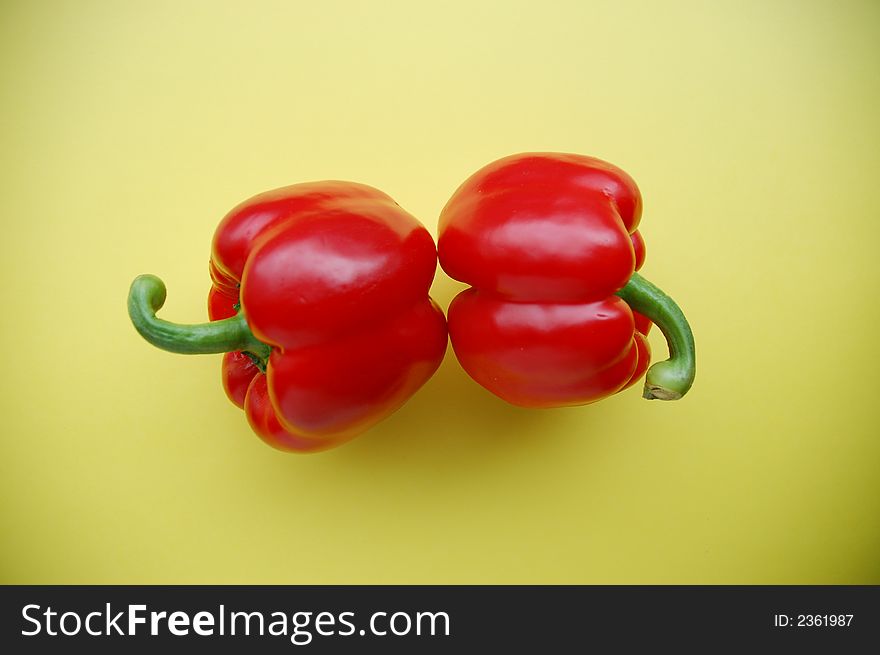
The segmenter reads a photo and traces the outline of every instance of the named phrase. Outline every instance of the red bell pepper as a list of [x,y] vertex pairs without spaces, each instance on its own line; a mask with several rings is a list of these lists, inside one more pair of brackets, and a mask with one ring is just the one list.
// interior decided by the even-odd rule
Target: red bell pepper
[[346,441],[391,414],[431,377],[443,358],[447,343],[446,318],[428,294],[437,264],[435,243],[426,228],[385,194],[371,187],[347,182],[320,182],[295,185],[261,194],[235,207],[221,222],[214,237],[210,269],[213,285],[208,297],[209,323],[184,327],[155,317],[165,300],[165,286],[156,276],[144,275],[133,281],[129,297],[129,313],[136,328],[149,342],[165,350],[180,353],[224,353],[222,379],[228,398],[244,409],[254,431],[269,444],[280,449],[300,452],[321,450]]
[[594,158],[571,154],[527,153],[503,158],[474,173],[453,195],[440,215],[438,249],[441,266],[451,277],[472,286],[455,297],[447,313],[452,346],[464,370],[481,385],[508,402],[530,408],[586,404],[614,394],[638,380],[649,366],[650,350],[645,336],[652,322],[657,324],[668,341],[672,357],[649,368],[643,397],[669,400],[682,397],[693,384],[695,365],[693,337],[684,315],[673,301],[636,272],[644,260],[644,242],[637,230],[643,204],[636,183],[618,167]]

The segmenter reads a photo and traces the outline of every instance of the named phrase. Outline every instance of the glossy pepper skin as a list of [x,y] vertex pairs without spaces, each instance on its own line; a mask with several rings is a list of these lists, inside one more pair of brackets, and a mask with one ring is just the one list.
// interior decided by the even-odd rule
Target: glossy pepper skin
[[[472,286],[455,297],[448,310],[450,337],[460,364],[475,381],[511,404],[538,408],[586,404],[605,398],[635,383],[647,370],[651,355],[646,336],[652,322],[635,308],[654,314],[668,330],[670,322],[648,302],[626,301],[616,293],[645,281],[634,272],[644,263],[644,242],[638,231],[643,202],[635,182],[622,170],[604,161],[580,155],[555,153],[527,153],[499,159],[468,178],[453,195],[440,214],[438,248],[441,266],[453,278]],[[683,395],[693,381],[692,368],[682,374],[678,365],[669,377],[677,378],[668,389],[663,379],[646,392],[646,397],[671,399]]]
[[213,285],[208,296],[209,324],[194,327],[218,330],[224,325],[245,322],[251,341],[226,343],[222,367],[223,386],[229,398],[245,410],[250,425],[263,440],[278,449],[301,452],[322,450],[344,442],[390,415],[430,378],[444,357],[447,341],[445,318],[428,293],[436,268],[436,248],[430,235],[421,224],[384,193],[364,185],[347,182],[321,182],[294,185],[258,195],[234,208],[221,222],[214,236],[210,268]]

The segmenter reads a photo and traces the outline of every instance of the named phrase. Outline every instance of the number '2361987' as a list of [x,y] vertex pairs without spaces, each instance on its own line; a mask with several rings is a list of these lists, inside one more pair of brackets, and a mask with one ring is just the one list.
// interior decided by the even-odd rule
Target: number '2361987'
[[776,614],[774,617],[774,627],[850,627],[854,616],[853,614],[799,614],[794,616],[783,614]]

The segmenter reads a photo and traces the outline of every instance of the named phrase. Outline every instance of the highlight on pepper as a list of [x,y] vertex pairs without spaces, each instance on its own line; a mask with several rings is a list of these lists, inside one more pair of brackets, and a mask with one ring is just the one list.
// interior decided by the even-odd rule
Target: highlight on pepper
[[224,353],[221,378],[228,398],[243,410],[254,432],[269,445],[285,451],[312,452],[336,446],[367,430],[402,406],[437,370],[448,346],[445,315],[428,294],[437,266],[436,246],[427,229],[382,191],[352,182],[329,181],[293,185],[258,195],[235,207],[221,222],[214,235],[210,263],[212,286],[208,296],[209,323],[181,326],[156,317],[166,298],[165,284],[153,274],[135,278],[128,297],[128,311],[135,328],[151,344],[174,353],[195,354]]
[[[439,263],[449,276],[471,286],[454,299],[447,312],[451,344],[460,364],[475,381],[510,404],[535,408],[587,404],[620,392],[645,376],[644,399],[678,400],[690,390],[695,376],[694,336],[682,311],[672,299],[638,273],[645,260],[645,244],[638,230],[643,202],[634,180],[618,167],[593,157],[559,153],[524,153],[499,159],[474,173],[455,192],[439,215],[438,243]],[[651,352],[646,336],[652,324],[657,324],[667,341],[670,357],[649,367]]]

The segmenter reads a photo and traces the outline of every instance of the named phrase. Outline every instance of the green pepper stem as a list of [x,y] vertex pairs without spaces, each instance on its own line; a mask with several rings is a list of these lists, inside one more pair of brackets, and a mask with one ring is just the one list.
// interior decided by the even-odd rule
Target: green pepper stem
[[143,338],[156,347],[171,352],[185,354],[210,354],[237,351],[247,351],[265,362],[271,352],[270,346],[258,340],[249,329],[243,313],[222,320],[190,325],[175,324],[158,318],[155,313],[164,305],[166,297],[166,286],[156,275],[139,275],[132,283],[128,298],[128,312],[134,326]]
[[666,339],[670,355],[669,359],[656,363],[650,367],[646,375],[643,397],[647,399],[676,400],[684,396],[691,387],[695,377],[695,346],[692,331],[683,313],[677,304],[661,290],[638,273],[634,273],[625,287],[616,294],[629,304],[632,309],[644,315],[657,325]]

